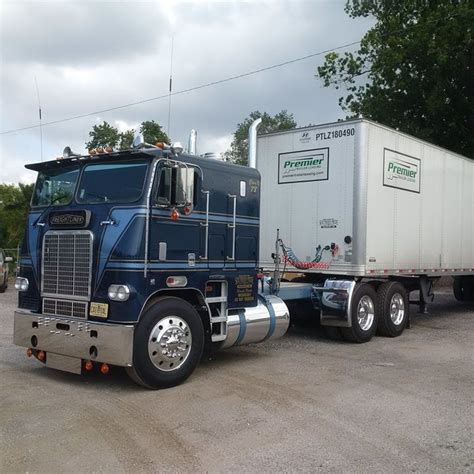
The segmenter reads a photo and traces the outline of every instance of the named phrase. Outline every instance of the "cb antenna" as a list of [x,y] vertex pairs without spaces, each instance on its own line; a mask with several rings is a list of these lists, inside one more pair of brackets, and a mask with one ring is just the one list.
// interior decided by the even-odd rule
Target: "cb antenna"
[[169,88],[168,112],[168,122],[167,133],[169,138],[170,138],[170,134],[171,112],[172,90],[172,81],[173,65],[173,61],[174,39],[174,35],[172,35],[171,38],[171,48],[170,67]]
[[39,89],[36,76],[34,77],[35,81],[38,104],[39,121],[40,139],[40,143],[41,163],[43,160],[43,147],[42,126],[42,114],[40,98]]

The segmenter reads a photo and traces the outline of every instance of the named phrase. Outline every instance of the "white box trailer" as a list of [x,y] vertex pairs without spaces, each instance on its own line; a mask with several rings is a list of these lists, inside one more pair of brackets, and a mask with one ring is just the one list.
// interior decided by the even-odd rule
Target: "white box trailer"
[[[319,284],[313,291],[320,305],[322,324],[352,327],[350,300],[365,281],[365,288],[388,294],[389,301],[382,301],[371,292],[357,311],[382,312],[381,306],[398,302],[408,314],[408,300],[402,289],[408,294],[411,290],[420,289],[420,304],[424,308],[430,296],[431,282],[440,276],[451,275],[457,277],[455,291],[458,299],[474,299],[474,242],[472,237],[474,229],[474,161],[364,118],[257,136],[256,166],[261,174],[260,266],[267,272],[275,267],[275,244],[278,230],[285,270],[302,272]],[[384,323],[381,313],[378,318],[383,332],[398,335],[389,322],[398,321],[396,315]],[[408,323],[404,314],[401,330]],[[349,339],[362,339],[349,333]]]

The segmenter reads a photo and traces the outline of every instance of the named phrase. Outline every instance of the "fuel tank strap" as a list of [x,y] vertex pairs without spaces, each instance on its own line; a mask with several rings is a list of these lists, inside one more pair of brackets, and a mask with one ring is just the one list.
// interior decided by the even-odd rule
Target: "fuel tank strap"
[[238,314],[240,322],[239,334],[237,339],[235,343],[233,344],[237,345],[241,343],[245,336],[246,330],[247,325],[244,311],[239,311]]
[[262,342],[270,338],[273,334],[275,330],[276,324],[276,315],[273,306],[268,300],[265,295],[259,294],[258,293],[258,298],[264,303],[268,311],[270,316],[269,329],[267,334],[263,340]]

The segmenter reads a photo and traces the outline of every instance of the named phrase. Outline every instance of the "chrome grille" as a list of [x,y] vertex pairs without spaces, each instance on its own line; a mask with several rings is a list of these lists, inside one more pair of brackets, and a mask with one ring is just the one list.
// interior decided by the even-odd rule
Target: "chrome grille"
[[92,256],[92,234],[88,231],[50,231],[45,234],[43,242],[42,265],[42,294],[46,296],[61,296],[69,298],[86,300],[90,298],[90,291]]
[[83,301],[60,300],[56,299],[44,298],[43,301],[43,314],[48,315],[58,315],[81,318],[87,318],[87,309],[88,303]]

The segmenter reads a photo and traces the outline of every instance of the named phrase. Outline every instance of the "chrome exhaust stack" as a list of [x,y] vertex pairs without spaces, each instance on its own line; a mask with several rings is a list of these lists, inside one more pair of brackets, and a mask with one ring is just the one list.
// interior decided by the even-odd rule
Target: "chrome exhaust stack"
[[258,128],[262,121],[262,118],[257,118],[251,125],[249,129],[248,140],[248,166],[252,168],[256,168],[256,162],[257,140],[257,132]]
[[188,143],[188,153],[192,155],[196,155],[196,149],[197,135],[197,131],[193,129],[190,132]]

